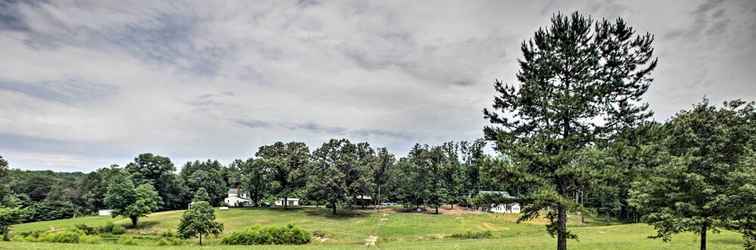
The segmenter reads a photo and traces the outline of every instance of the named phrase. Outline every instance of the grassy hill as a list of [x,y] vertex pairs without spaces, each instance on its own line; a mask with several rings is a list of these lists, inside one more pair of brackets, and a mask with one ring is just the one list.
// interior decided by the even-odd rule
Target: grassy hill
[[[391,210],[376,211],[368,210],[336,216],[329,215],[327,210],[314,208],[290,209],[233,209],[216,211],[217,219],[225,225],[224,235],[255,224],[270,225],[294,224],[311,232],[317,231],[326,235],[325,239],[317,239],[308,245],[294,247],[305,249],[343,249],[364,248],[368,238],[377,237],[376,247],[388,249],[541,249],[555,248],[555,240],[546,234],[542,221],[519,224],[515,223],[516,216],[479,213],[464,213],[452,210],[440,215],[398,212]],[[574,224],[570,227],[579,235],[580,241],[569,241],[570,249],[697,249],[697,238],[692,234],[682,234],[674,237],[671,243],[646,238],[654,232],[649,226],[642,224],[632,224],[616,225],[588,220],[586,224],[580,225]],[[127,234],[137,239],[138,246],[129,246],[106,242],[99,244],[64,244],[17,242],[0,242],[0,249],[181,249],[187,246],[156,246],[154,238],[164,232],[174,231],[183,211],[166,211],[152,214],[140,221],[141,227],[128,230]],[[56,228],[74,227],[77,223],[98,226],[111,221],[117,224],[129,224],[127,219],[104,217],[84,217],[71,219],[14,225],[12,229],[15,233]],[[742,249],[740,234],[725,231],[719,234],[714,234],[709,238],[710,249]],[[450,234],[467,232],[491,231],[494,236],[490,239],[465,240],[449,238]],[[219,239],[211,239],[209,249],[245,249],[249,247],[219,246]],[[257,249],[289,249],[293,246],[262,246]]]

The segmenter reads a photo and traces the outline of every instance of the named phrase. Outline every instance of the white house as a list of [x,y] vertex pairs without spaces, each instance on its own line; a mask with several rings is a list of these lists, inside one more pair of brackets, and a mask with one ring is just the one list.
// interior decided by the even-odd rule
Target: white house
[[251,201],[246,193],[241,193],[239,188],[231,188],[228,192],[227,196],[224,200],[224,203],[230,207],[236,207],[245,206],[245,205],[250,203]]
[[[519,203],[515,202],[508,202],[506,203],[491,203],[488,207],[488,211],[494,213],[520,213],[521,207]],[[502,191],[480,191],[478,195],[491,195],[498,196],[504,200],[508,200],[515,199],[515,197],[508,194],[508,192]]]
[[102,210],[98,210],[98,215],[101,216],[111,216],[113,211],[112,209],[100,209]]
[[[286,197],[287,203],[287,207],[295,207],[300,205],[299,201],[301,200],[298,198],[294,198],[288,197],[287,199]],[[275,205],[278,206],[282,207],[284,203],[284,198],[281,198],[275,201]]]

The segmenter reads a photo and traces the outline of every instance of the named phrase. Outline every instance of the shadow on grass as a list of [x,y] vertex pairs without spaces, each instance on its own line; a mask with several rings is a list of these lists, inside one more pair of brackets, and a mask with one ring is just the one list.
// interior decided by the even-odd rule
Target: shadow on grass
[[709,243],[713,245],[715,244],[732,245],[741,245],[744,243],[741,239],[733,238],[716,238],[715,239],[711,239],[710,238]]
[[131,223],[127,223],[121,224],[124,228],[129,229],[145,229],[150,228],[160,223],[158,222],[160,221],[141,221],[135,226],[134,227]]
[[357,210],[341,209],[337,209],[336,215],[332,214],[332,209],[322,208],[306,208],[304,213],[310,216],[318,216],[331,219],[344,219],[364,217],[368,216],[370,213],[366,211]]

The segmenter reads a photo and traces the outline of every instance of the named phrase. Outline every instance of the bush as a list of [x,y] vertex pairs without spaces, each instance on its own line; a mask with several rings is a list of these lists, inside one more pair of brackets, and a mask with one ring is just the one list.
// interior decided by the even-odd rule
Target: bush
[[464,239],[484,239],[493,237],[493,235],[491,231],[487,231],[475,232],[468,231],[464,233],[457,233],[453,234],[450,236],[451,238]]
[[75,210],[74,206],[71,202],[65,201],[44,201],[33,204],[27,208],[28,212],[28,222],[39,221],[45,221],[62,219],[71,218],[75,215]]
[[106,224],[100,227],[99,228],[99,232],[102,233],[106,233],[119,235],[125,233],[125,229],[122,225],[111,223],[113,222],[107,222]]
[[37,240],[45,242],[64,243],[79,243],[81,237],[83,233],[77,230],[64,230],[62,231],[49,231],[41,235]]
[[113,226],[110,232],[110,233],[118,235],[124,234],[126,232],[125,228],[121,225],[116,224],[116,225]]
[[304,230],[298,228],[292,225],[288,225],[285,227],[265,227],[255,226],[240,232],[234,232],[229,236],[225,237],[222,241],[223,244],[232,245],[251,245],[274,244],[306,244],[310,242],[311,238],[311,234]]
[[87,235],[95,235],[99,233],[99,228],[89,226],[85,224],[78,224],[74,226],[76,227],[75,228]]
[[161,246],[172,245],[180,245],[184,242],[182,240],[178,238],[176,234],[171,231],[166,231],[161,233],[160,234],[160,238],[157,243],[157,244]]

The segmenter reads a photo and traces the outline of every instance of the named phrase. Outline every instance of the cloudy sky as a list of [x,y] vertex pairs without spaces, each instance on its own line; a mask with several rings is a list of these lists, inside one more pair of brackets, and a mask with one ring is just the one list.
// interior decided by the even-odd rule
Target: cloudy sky
[[124,164],[141,152],[154,152],[171,157],[178,166],[188,160],[213,158],[228,162],[235,158],[249,158],[259,146],[277,141],[304,141],[313,149],[329,138],[342,137],[386,147],[402,156],[412,144],[480,138],[485,122],[480,111],[491,104],[493,79],[513,82],[520,41],[529,38],[537,28],[546,24],[553,13],[578,10],[596,17],[625,17],[638,31],[654,33],[660,63],[647,99],[656,113],[655,119],[662,121],[706,96],[715,102],[735,98],[756,100],[756,0],[592,1],[237,1],[33,1],[0,0],[0,153],[14,168],[88,171],[114,163]]

